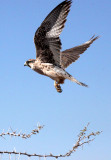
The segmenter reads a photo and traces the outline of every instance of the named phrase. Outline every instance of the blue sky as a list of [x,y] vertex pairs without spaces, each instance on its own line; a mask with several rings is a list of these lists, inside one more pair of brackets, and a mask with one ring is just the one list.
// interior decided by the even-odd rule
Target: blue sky
[[[89,88],[82,87],[67,80],[63,86],[62,85],[63,93],[59,95],[54,88],[52,80],[36,73],[29,68],[24,66],[25,61],[31,58],[35,58],[35,47],[33,41],[33,37],[36,30],[47,15],[55,6],[59,4],[63,0],[34,0],[30,1],[22,0],[17,1],[13,0],[0,1],[0,53],[1,57],[0,66],[1,69],[0,74],[0,94],[1,92],[0,101],[0,131],[1,133],[3,128],[6,132],[10,126],[15,130],[26,132],[30,132],[36,125],[39,121],[41,125],[45,125],[44,129],[37,136],[33,136],[32,139],[22,140],[19,138],[11,138],[6,137],[6,140],[0,138],[0,150],[11,150],[15,147],[17,151],[26,151],[30,153],[36,153],[47,154],[51,152],[54,154],[61,154],[66,152],[71,149],[77,138],[79,132],[89,121],[90,123],[89,128],[94,131],[100,130],[104,131],[101,135],[97,137],[95,141],[74,153],[71,157],[65,159],[68,160],[84,160],[88,159],[93,160],[93,159],[98,160],[111,159],[111,83],[111,20],[110,22],[111,14],[111,0],[95,0],[91,1],[87,0],[79,0],[73,1],[70,13],[64,29],[61,35],[62,46],[63,50],[80,44],[90,39],[94,34],[101,35],[101,38],[94,42],[90,48],[82,55],[80,59],[67,68],[67,71],[79,80],[89,85]],[[25,157],[21,157],[21,159],[28,159]],[[6,159],[4,155],[2,158]]]

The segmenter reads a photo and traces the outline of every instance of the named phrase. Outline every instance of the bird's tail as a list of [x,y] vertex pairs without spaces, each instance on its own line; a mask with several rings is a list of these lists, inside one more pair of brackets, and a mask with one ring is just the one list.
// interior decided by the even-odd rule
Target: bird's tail
[[78,84],[79,85],[86,87],[87,87],[89,86],[84,83],[80,82],[76,79],[74,77],[70,76],[68,79]]

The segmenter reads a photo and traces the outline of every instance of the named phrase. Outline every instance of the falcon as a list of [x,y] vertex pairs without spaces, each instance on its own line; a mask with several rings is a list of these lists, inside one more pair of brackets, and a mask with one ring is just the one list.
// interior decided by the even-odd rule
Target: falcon
[[68,49],[64,51],[61,51],[61,41],[59,37],[64,27],[66,20],[66,18],[70,10],[72,0],[64,0],[64,1],[51,11],[42,23],[35,33],[34,40],[36,51],[36,59],[30,59],[25,62],[24,65],[29,67],[36,72],[42,75],[44,75],[50,77],[53,81],[54,79],[54,85],[57,91],[57,92],[61,93],[62,91],[60,84],[63,84],[65,80],[66,79],[67,79],[76,83],[82,86],[88,87],[87,86],[87,85],[81,82],[80,82],[68,73],[65,69],[66,68],[73,62],[75,62],[80,56],[95,40],[99,38],[97,35],[97,37],[93,36],[90,40],[86,42],[81,45]]

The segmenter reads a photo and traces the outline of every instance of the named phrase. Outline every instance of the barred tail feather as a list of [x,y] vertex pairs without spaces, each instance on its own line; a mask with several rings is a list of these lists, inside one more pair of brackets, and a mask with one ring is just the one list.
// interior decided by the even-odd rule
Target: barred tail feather
[[70,80],[78,84],[79,85],[86,87],[87,87],[89,86],[84,83],[80,82],[73,77],[71,76],[69,80]]

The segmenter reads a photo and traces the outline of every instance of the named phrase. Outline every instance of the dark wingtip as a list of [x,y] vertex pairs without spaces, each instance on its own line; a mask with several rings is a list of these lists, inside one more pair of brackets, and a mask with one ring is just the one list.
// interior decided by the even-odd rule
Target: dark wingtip
[[86,85],[86,84],[81,82],[81,85],[85,87],[88,87],[88,85]]
[[94,41],[101,37],[102,36],[95,36],[95,34],[89,39],[92,41]]
[[66,0],[64,1],[72,3],[72,0]]
[[72,4],[72,0],[66,0],[66,2],[67,2],[71,5]]
[[72,0],[65,0],[64,2],[70,6],[71,6],[72,2]]

